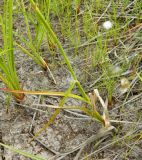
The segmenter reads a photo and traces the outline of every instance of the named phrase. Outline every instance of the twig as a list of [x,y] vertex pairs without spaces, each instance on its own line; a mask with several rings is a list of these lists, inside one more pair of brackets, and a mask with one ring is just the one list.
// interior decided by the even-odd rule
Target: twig
[[[33,126],[34,121],[37,113],[37,111],[34,112],[36,113],[34,113],[32,121],[30,126],[29,131],[31,133]],[[36,103],[40,103],[41,95],[40,95],[38,99],[38,102]]]
[[57,83],[49,67],[47,66],[49,65],[46,66],[53,80],[54,84],[58,84]]

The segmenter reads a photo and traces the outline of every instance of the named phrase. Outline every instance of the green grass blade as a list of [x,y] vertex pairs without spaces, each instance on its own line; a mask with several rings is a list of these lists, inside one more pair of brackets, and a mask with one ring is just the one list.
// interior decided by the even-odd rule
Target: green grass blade
[[140,76],[141,72],[140,73],[136,72],[137,75],[140,80],[142,81],[142,77],[141,74]]
[[[55,92],[51,91],[53,92],[49,91],[32,91],[18,90],[3,89],[1,89],[2,91],[14,93],[23,93],[29,95],[42,95],[55,96],[59,96],[64,97],[65,95],[65,93],[63,92]],[[91,105],[91,102],[90,104],[87,100],[86,102],[86,99],[80,96],[73,94],[71,94],[67,95],[71,98],[74,98],[85,102]]]
[[21,4],[22,10],[24,17],[26,25],[28,36],[28,37],[30,41],[31,44],[33,40],[32,41],[32,37],[29,24],[26,11],[25,8],[23,0],[21,0]]
[[[0,23],[2,31],[4,45],[3,50],[3,52],[1,48],[0,51],[0,66],[1,70],[0,77],[4,83],[8,86],[9,89],[14,89],[18,90],[20,89],[20,85],[16,70],[14,56],[13,38],[13,0],[4,0],[4,5],[3,16],[0,15]],[[22,97],[19,93],[17,94],[13,93],[16,98],[19,99],[24,97],[22,93]]]
[[45,158],[43,158],[39,156],[36,156],[25,151],[18,149],[15,148],[11,146],[1,143],[0,144],[0,145],[12,151],[22,155],[26,157],[31,158],[33,160],[48,160]]
[[75,82],[71,84],[71,85],[65,93],[64,97],[61,101],[59,105],[60,108],[56,109],[56,110],[48,122],[36,133],[35,134],[35,135],[32,140],[35,138],[36,138],[45,130],[53,123],[58,115],[62,109],[63,105],[65,104],[66,100],[69,96],[69,95],[73,89],[75,85]]

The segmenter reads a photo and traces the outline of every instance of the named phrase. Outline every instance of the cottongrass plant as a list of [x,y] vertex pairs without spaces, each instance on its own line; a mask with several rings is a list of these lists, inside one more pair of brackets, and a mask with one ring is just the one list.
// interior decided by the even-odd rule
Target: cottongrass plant
[[113,25],[112,22],[108,21],[106,21],[103,23],[103,27],[107,30],[111,29]]

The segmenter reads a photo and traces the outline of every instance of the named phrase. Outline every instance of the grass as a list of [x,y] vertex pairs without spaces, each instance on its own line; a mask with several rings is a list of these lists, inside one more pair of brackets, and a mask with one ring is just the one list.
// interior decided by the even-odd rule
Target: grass
[[[85,103],[85,107],[83,106],[75,107],[83,112],[88,116],[101,122],[105,125],[108,123],[105,119],[109,115],[104,102],[102,111],[98,111],[95,107],[95,93],[91,98],[88,94],[91,90],[98,89],[103,98],[100,102],[107,100],[110,107],[118,100],[119,101],[125,102],[135,87],[135,82],[126,94],[120,93],[121,83],[120,83],[123,78],[129,79],[133,84],[133,79],[138,78],[137,85],[140,85],[142,80],[140,62],[141,64],[141,45],[139,44],[141,37],[141,33],[140,29],[141,25],[141,18],[140,9],[141,2],[136,1],[135,3],[128,1],[107,1],[93,0],[85,1],[77,0],[73,1],[69,0],[65,1],[60,0],[58,1],[52,1],[48,0],[38,1],[30,0],[29,8],[25,5],[23,0],[15,4],[21,6],[20,10],[24,18],[24,23],[26,30],[26,34],[19,35],[12,30],[12,6],[10,6],[11,10],[9,14],[9,29],[7,29],[9,37],[7,39],[5,31],[4,34],[4,48],[1,52],[1,62],[0,66],[6,76],[0,75],[1,79],[6,83],[9,89],[2,90],[12,93],[17,96],[27,94],[57,96],[62,97],[59,106],[53,114],[47,124],[44,124],[42,128],[36,133],[34,138],[36,138],[52,124],[62,109],[63,109],[67,99],[71,97],[82,101]],[[17,39],[14,44],[30,57],[38,64],[42,67],[50,69],[44,60],[44,56],[40,51],[43,44],[46,44],[48,51],[54,59],[59,52],[64,62],[61,64],[66,64],[68,70],[73,78],[69,88],[65,92],[29,91],[21,90],[14,62],[14,49],[12,36],[13,31]],[[112,24],[112,28],[106,30],[103,26],[103,23],[109,20]],[[1,17],[1,25],[4,31],[4,21],[7,16]],[[81,92],[77,94],[72,93],[75,86]],[[102,115],[103,110],[107,116],[102,116]],[[31,30],[31,26],[34,26],[34,30]],[[76,58],[78,63],[74,64]],[[55,80],[51,72],[50,72],[54,81]],[[4,12],[7,14],[6,9]],[[7,68],[7,62],[9,63]],[[57,65],[55,60],[54,63]],[[125,158],[128,156],[127,153]]]
[[[10,1],[9,2],[5,0],[4,3],[4,12],[3,16],[1,15],[0,14],[0,19],[1,27],[3,38],[3,48],[0,49],[0,66],[1,70],[0,75],[0,79],[6,84],[9,89],[14,90],[21,90],[20,82],[16,71],[14,56],[13,36],[13,29],[12,31],[13,25],[13,17],[12,19],[13,13],[13,3],[14,2]],[[24,94],[22,93],[13,93],[17,101],[19,101],[23,100],[24,96]]]
[[[26,54],[30,57],[39,65],[45,70],[48,70],[52,78],[54,83],[56,84],[56,80],[55,80],[53,75],[46,61],[42,56],[41,52],[40,51],[41,46],[42,42],[45,37],[45,35],[47,35],[45,30],[42,24],[38,20],[35,24],[35,19],[33,15],[32,14],[27,12],[24,3],[24,1],[20,1],[19,0],[18,5],[21,6],[21,11],[23,14],[25,22],[26,29],[27,33],[27,38],[25,34],[24,35],[22,34],[21,36],[22,30],[18,35],[15,31],[15,35],[19,38],[19,42],[16,41],[15,44],[22,52]],[[31,30],[30,22],[34,25],[35,29],[35,37],[32,35]],[[25,46],[21,45],[21,43],[24,43]],[[28,18],[29,17],[31,18]]]
[[[42,34],[40,31],[41,36],[39,38],[38,32],[39,34],[38,29],[40,28],[37,28],[37,34],[35,39],[34,41],[34,37],[32,35],[29,23],[28,15],[29,16],[32,18],[34,18],[27,13],[25,6],[23,1],[19,1],[19,6],[21,6],[21,11],[23,14],[25,22],[25,24],[27,32],[28,39],[24,36],[26,35],[15,35],[18,36],[20,40],[20,42],[18,44],[17,42],[16,41],[16,45],[25,53],[29,56],[38,64],[42,67],[42,68],[47,69],[47,65],[43,58],[42,57],[39,53],[39,49],[42,41],[44,37],[43,35],[45,34],[44,29],[41,28],[43,32]],[[31,51],[28,50],[20,44],[22,40],[23,43],[24,41],[24,43]]]

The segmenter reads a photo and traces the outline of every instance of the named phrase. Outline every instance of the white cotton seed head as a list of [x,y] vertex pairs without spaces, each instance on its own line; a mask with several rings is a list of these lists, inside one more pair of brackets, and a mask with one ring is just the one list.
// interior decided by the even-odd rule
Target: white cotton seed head
[[120,89],[120,93],[123,94],[127,92],[129,90],[130,84],[129,80],[126,78],[122,78],[120,84],[121,82]]
[[108,30],[112,28],[113,24],[111,23],[113,22],[107,21],[103,23],[103,27]]
[[121,81],[121,87],[124,88],[129,88],[130,84],[129,80],[126,78],[122,78]]

